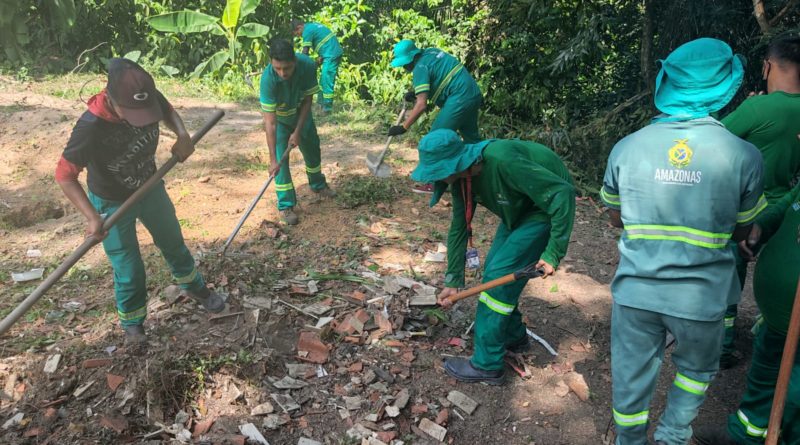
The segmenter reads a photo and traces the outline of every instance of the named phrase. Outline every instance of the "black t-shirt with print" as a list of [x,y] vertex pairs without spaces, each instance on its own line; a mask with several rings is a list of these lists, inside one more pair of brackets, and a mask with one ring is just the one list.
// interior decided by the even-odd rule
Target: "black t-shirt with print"
[[[155,123],[144,127],[134,127],[125,122],[117,123],[106,121],[87,111],[79,119],[73,130],[68,143],[63,153],[64,158],[79,167],[87,168],[88,186],[90,191],[101,198],[114,201],[124,201],[148,180],[156,171],[155,154],[159,138],[159,124]],[[162,106],[167,107],[166,101],[162,99]]]

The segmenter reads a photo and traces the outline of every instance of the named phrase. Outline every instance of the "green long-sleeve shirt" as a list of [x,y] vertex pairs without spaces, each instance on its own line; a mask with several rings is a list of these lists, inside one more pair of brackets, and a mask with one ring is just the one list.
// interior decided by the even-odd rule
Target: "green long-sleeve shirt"
[[[544,145],[520,140],[497,140],[488,144],[483,151],[481,174],[472,177],[473,206],[481,205],[499,217],[508,230],[513,230],[524,221],[534,220],[547,222],[551,225],[549,241],[541,258],[555,268],[566,253],[573,224],[575,209],[575,191],[569,171],[557,155]],[[467,239],[466,204],[462,195],[462,187],[466,180],[462,179],[452,185],[452,218],[448,238],[448,264],[445,281],[446,287],[463,287]],[[522,250],[528,246],[519,246]]]
[[754,292],[755,298],[767,324],[773,329],[783,333],[787,332],[796,287],[800,273],[800,184],[778,201],[771,203],[759,216],[756,221],[763,229],[761,241],[767,243],[760,254],[754,273]]

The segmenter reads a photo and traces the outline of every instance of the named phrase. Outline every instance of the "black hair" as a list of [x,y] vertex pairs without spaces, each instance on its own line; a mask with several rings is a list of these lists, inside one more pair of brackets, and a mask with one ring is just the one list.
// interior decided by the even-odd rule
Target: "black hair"
[[303,20],[298,18],[294,18],[296,19],[292,19],[290,23],[291,30],[294,31],[298,26],[303,25],[305,24]]
[[777,38],[770,43],[767,53],[767,57],[770,58],[775,59],[780,62],[787,62],[800,67],[800,36],[786,36]]
[[289,61],[294,61],[296,57],[292,44],[287,40],[283,38],[275,38],[270,41],[269,55],[271,59],[275,60],[288,62]]

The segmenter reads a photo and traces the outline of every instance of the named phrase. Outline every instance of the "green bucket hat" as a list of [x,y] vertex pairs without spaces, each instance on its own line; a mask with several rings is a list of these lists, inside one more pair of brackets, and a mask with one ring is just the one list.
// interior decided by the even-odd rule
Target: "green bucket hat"
[[412,62],[416,54],[420,53],[421,51],[412,40],[405,39],[400,41],[395,45],[393,50],[394,54],[393,60],[391,62],[391,66],[395,68],[402,67]]
[[665,60],[661,60],[661,68],[656,79],[654,100],[656,106],[660,111],[669,115],[694,118],[706,116],[723,108],[731,100],[742,83],[744,71],[744,57],[733,53],[729,45],[719,39],[701,38],[683,44],[671,53]]
[[465,144],[461,138],[455,131],[448,129],[439,129],[431,132],[421,139],[418,147],[419,153],[419,164],[410,175],[413,180],[426,183],[434,183],[434,193],[429,205],[434,206],[447,188],[447,184],[443,180],[452,175],[464,171],[481,159],[484,148],[493,141],[492,139],[473,144]]

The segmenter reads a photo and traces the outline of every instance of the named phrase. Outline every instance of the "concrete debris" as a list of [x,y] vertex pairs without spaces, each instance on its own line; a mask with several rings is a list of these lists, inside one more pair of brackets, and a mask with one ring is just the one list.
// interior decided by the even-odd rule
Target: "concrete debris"
[[45,363],[43,371],[45,373],[50,374],[54,373],[57,369],[61,359],[61,354],[54,354],[49,357]]
[[297,445],[323,445],[321,442],[303,437],[301,437],[298,442]]
[[426,253],[423,259],[424,262],[439,263],[444,263],[446,260],[446,254],[438,252],[426,252]]
[[403,388],[395,397],[395,401],[393,405],[401,410],[407,406],[410,397],[408,389]]
[[285,417],[280,415],[274,414],[268,414],[265,419],[262,426],[267,429],[272,430],[276,430],[281,426],[289,422],[288,416]]
[[433,438],[439,441],[444,441],[447,433],[447,429],[441,426],[426,418],[423,418],[419,424],[419,429]]
[[18,425],[21,423],[24,417],[24,413],[23,412],[19,412],[13,416],[5,422],[2,426],[3,429],[6,430]]
[[450,391],[447,397],[447,400],[460,409],[470,415],[474,412],[478,405],[478,403],[469,397],[462,393],[454,390],[455,391]]
[[289,376],[286,376],[280,380],[273,383],[273,386],[278,389],[299,389],[304,387],[308,385],[307,383],[293,378]]
[[412,306],[432,306],[437,304],[437,299],[435,295],[417,295],[410,298],[409,305]]
[[287,413],[298,410],[302,407],[289,395],[277,394],[271,394],[272,399],[280,406],[283,411]]
[[251,411],[251,416],[260,416],[270,414],[274,412],[274,408],[272,404],[268,402],[260,404],[255,407]]
[[287,371],[290,377],[295,378],[308,378],[312,377],[315,373],[315,369],[313,365],[307,364],[286,364]]
[[269,445],[269,443],[263,436],[253,423],[248,423],[239,426],[240,432],[250,440],[260,445]]

